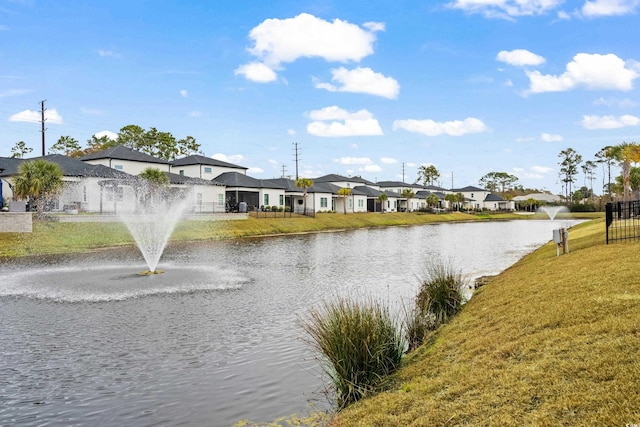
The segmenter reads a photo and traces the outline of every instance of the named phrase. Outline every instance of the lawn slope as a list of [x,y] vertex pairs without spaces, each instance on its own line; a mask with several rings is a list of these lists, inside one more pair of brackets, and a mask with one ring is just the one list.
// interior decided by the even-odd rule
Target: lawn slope
[[640,280],[637,275],[640,262],[640,242],[604,244],[604,220],[596,220],[572,228],[569,235],[570,254],[557,257],[555,246],[551,243],[521,260],[478,291],[457,317],[438,331],[432,342],[422,347],[409,357],[407,363],[393,378],[393,387],[388,391],[358,403],[339,414],[333,423],[340,426],[477,425],[559,425],[586,426],[640,423]]

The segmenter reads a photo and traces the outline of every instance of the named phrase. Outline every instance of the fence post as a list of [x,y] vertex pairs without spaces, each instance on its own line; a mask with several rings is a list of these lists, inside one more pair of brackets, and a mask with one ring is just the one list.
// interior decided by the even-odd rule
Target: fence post
[[611,202],[609,202],[605,205],[606,219],[606,244],[610,243],[609,242],[609,228],[613,221],[613,206]]

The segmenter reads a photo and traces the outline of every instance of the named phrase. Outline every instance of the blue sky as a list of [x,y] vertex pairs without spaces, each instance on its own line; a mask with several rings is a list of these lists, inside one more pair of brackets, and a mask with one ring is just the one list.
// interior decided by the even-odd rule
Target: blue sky
[[[298,143],[300,176],[313,177],[331,173],[361,176],[370,180],[402,180],[414,182],[420,164],[434,164],[441,173],[440,184],[448,188],[475,185],[486,172],[502,171],[516,175],[523,186],[559,192],[558,153],[569,146],[589,161],[602,146],[640,140],[640,47],[638,35],[640,0],[536,0],[352,1],[308,0],[240,1],[78,1],[0,0],[0,156],[10,156],[10,149],[21,139],[39,155],[41,150],[40,100],[46,100],[46,140],[49,147],[61,136],[72,136],[84,144],[93,134],[115,133],[128,123],[172,133],[178,139],[193,135],[204,154],[248,167],[250,176],[269,178],[295,174],[294,143]],[[600,176],[593,187],[601,193]]]

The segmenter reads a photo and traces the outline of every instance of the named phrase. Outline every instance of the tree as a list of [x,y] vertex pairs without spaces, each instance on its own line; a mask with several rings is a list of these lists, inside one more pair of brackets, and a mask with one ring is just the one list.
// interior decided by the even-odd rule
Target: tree
[[581,167],[584,174],[584,181],[585,187],[588,180],[590,184],[589,188],[590,188],[591,192],[590,190],[591,196],[588,197],[591,198],[593,194],[593,181],[595,178],[595,171],[597,167],[596,162],[589,160],[584,163]]
[[518,178],[505,172],[489,172],[480,179],[479,182],[480,186],[481,186],[492,192],[497,192],[498,190],[503,194],[514,187],[518,180]]
[[459,192],[459,193],[456,194],[456,200],[459,206],[459,207],[463,207],[466,199],[464,195],[464,194]]
[[313,180],[312,180],[308,178],[298,178],[295,182],[296,187],[302,188],[303,190],[303,196],[304,208],[303,206],[304,211],[303,212],[305,216],[307,212],[306,210],[307,194],[307,189],[312,186],[313,186]]
[[347,199],[351,194],[351,189],[349,188],[340,188],[338,191],[338,195],[339,195],[344,198],[343,199],[344,214],[346,215],[347,213],[347,202],[346,204]]
[[151,167],[149,167],[139,174],[139,177],[147,181],[152,185],[158,187],[163,187],[169,185],[170,181],[166,174],[159,169]]
[[19,166],[18,173],[15,177],[13,189],[14,195],[17,199],[28,199],[36,205],[38,217],[42,217],[46,202],[52,197],[59,192],[62,186],[62,180],[63,172],[58,164],[46,161],[41,159],[26,161]]
[[409,189],[403,189],[401,193],[401,197],[406,198],[406,212],[409,212],[409,199],[411,199],[415,197],[415,194],[413,190]]
[[437,206],[438,205],[440,200],[436,194],[432,193],[430,193],[426,200],[428,206],[433,207]]
[[83,154],[82,149],[78,141],[70,136],[61,136],[56,143],[51,146],[50,150],[55,153],[60,153],[72,157],[77,157],[82,154]]
[[419,183],[422,181],[423,185],[432,185],[440,177],[440,173],[437,168],[433,165],[425,166],[427,165],[421,165],[418,169],[418,177],[415,183]]
[[619,151],[617,151],[619,161],[622,169],[623,185],[623,199],[625,202],[628,200],[629,192],[631,188],[630,180],[631,168],[631,163],[638,163],[640,160],[640,145],[634,142],[630,143],[623,142],[623,143],[619,145]]
[[28,154],[28,153],[32,152],[32,148],[26,146],[25,142],[23,141],[18,141],[11,149],[11,154],[12,152],[11,158],[24,158],[24,155]]
[[455,194],[449,193],[447,194],[445,194],[445,198],[444,198],[449,204],[450,209],[453,210],[454,205],[457,201],[457,198]]
[[603,191],[607,192],[609,201],[612,199],[611,166],[618,156],[619,147],[613,146],[606,146],[596,153],[595,156],[597,158],[596,162],[603,164],[603,173],[606,165],[606,175],[608,176],[608,180],[606,186],[604,180],[605,176],[604,172],[603,175]]
[[385,203],[388,199],[387,193],[381,192],[376,199],[380,204],[381,206],[381,213],[384,213],[385,211]]
[[567,200],[571,200],[572,189],[571,188],[571,184],[575,182],[575,177],[578,172],[578,167],[582,162],[582,156],[573,149],[572,148],[568,148],[561,151],[558,156],[562,159],[559,163],[560,167],[560,176],[563,183],[565,183],[565,196]]
[[200,147],[195,138],[191,136],[178,140],[169,132],[162,132],[153,127],[146,131],[138,125],[128,125],[119,130],[117,139],[117,143],[165,160],[174,160],[179,156],[183,156],[193,154],[199,152]]
[[92,136],[87,142],[87,146],[84,151],[84,155],[89,154],[96,152],[102,151],[119,145],[117,141],[110,138],[106,135],[104,135],[101,137],[97,137],[96,135],[92,135]]

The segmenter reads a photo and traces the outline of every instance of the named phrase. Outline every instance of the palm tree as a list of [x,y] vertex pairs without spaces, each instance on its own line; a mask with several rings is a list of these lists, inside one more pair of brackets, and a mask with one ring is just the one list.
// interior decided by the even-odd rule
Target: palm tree
[[432,193],[427,197],[426,201],[428,206],[432,207],[433,206],[437,206],[440,200],[436,194]]
[[343,197],[343,202],[344,212],[345,216],[347,212],[347,202],[346,204],[347,197],[351,195],[351,189],[349,188],[340,188],[338,191],[338,195],[339,195]]
[[296,187],[302,188],[303,190],[304,211],[304,215],[306,215],[307,189],[312,186],[313,186],[313,180],[312,180],[308,178],[298,178],[295,182]]
[[165,194],[165,192],[169,185],[170,181],[167,175],[159,169],[151,167],[147,167],[139,176],[147,185],[143,185],[144,197],[147,202],[158,203]]
[[621,165],[623,176],[623,199],[626,203],[628,199],[630,186],[631,163],[638,163],[640,160],[640,145],[634,142],[630,143],[623,142],[623,143],[619,145],[619,151],[618,158]]
[[383,192],[379,194],[376,200],[380,203],[381,207],[381,213],[384,213],[385,209],[384,204],[388,199],[388,197],[386,193]]
[[409,189],[403,189],[401,193],[401,196],[407,199],[406,201],[407,205],[406,208],[406,212],[409,212],[409,199],[414,198],[415,196],[415,194],[413,190]]
[[63,174],[62,170],[58,164],[39,159],[22,163],[14,180],[13,190],[14,196],[18,199],[29,199],[34,202],[37,208],[37,216],[42,217],[47,200],[59,192],[62,186],[62,178]]

